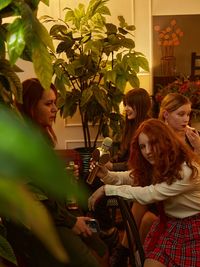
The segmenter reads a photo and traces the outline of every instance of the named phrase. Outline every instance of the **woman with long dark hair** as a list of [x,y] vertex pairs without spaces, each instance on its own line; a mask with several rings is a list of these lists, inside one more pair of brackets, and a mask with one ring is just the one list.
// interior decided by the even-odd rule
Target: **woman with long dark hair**
[[[104,243],[100,240],[96,234],[93,234],[87,224],[90,219],[89,217],[85,217],[81,215],[75,216],[67,210],[65,200],[55,199],[46,192],[32,184],[31,183],[30,188],[34,194],[36,199],[42,202],[49,212],[54,222],[58,234],[63,246],[69,256],[69,264],[62,264],[52,257],[38,241],[35,243],[39,246],[34,246],[28,251],[29,255],[28,256],[31,266],[44,267],[44,266],[53,267],[63,267],[65,266],[74,267],[78,266],[93,267],[107,266],[108,254],[107,248]],[[27,79],[22,83],[23,87],[22,97],[24,102],[20,103],[17,103],[19,110],[25,119],[31,120],[36,127],[39,127],[47,141],[53,148],[58,140],[53,130],[52,126],[56,118],[56,114],[58,110],[56,105],[57,95],[57,91],[53,84],[51,84],[50,88],[44,89],[37,78]],[[26,234],[24,236],[19,234],[17,239],[23,243],[23,241],[30,237],[30,233]],[[27,250],[23,251],[23,246],[18,245],[14,248],[23,254],[27,254]],[[78,172],[75,166],[74,172],[77,176]],[[46,166],[48,169],[48,161]],[[13,239],[11,235],[11,243]],[[30,241],[28,245],[32,245]],[[37,250],[38,255],[35,254]],[[34,261],[35,265],[31,262]],[[67,188],[66,190],[66,196],[67,194]],[[20,239],[24,237],[24,240]]]
[[135,88],[128,91],[124,96],[123,101],[125,116],[125,125],[122,131],[122,136],[120,144],[120,149],[117,154],[113,158],[112,162],[106,165],[109,170],[113,170],[118,171],[123,170],[127,170],[127,162],[129,157],[130,149],[130,144],[133,136],[140,123],[147,119],[151,117],[151,101],[150,96],[146,90],[142,88]]

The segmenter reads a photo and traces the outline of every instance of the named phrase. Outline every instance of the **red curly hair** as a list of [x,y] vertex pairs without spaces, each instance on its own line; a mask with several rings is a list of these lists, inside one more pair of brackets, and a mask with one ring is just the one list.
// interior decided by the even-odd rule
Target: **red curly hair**
[[[192,151],[180,140],[176,136],[174,132],[163,122],[157,119],[148,119],[141,124],[137,130],[132,141],[131,146],[131,151],[129,161],[129,166],[132,170],[131,175],[134,179],[136,185],[145,186],[152,184],[160,183],[165,181],[169,184],[171,184],[178,179],[182,179],[180,173],[182,165],[185,161],[192,171],[191,178],[196,178],[197,174],[197,169],[194,165],[194,161],[200,164],[200,158]],[[138,140],[140,133],[144,133],[148,136],[153,152],[155,163],[154,165],[151,165],[142,155],[139,145]]]

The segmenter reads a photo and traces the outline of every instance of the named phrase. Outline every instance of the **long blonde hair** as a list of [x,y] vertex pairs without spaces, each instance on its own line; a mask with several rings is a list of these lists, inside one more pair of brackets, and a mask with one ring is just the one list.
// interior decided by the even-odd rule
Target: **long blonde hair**
[[164,112],[166,111],[170,113],[176,110],[180,107],[186,104],[191,104],[190,99],[185,96],[181,94],[177,93],[168,93],[163,99],[160,106],[160,110],[159,113],[158,118],[163,121],[165,120],[164,117]]

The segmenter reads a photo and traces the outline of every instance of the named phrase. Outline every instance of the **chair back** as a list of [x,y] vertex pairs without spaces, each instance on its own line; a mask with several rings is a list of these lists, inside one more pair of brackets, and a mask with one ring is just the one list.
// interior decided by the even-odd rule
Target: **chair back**
[[144,265],[145,255],[142,244],[140,238],[138,229],[132,213],[130,207],[129,203],[127,201],[120,197],[116,197],[117,199],[121,214],[125,225],[125,229],[127,234],[128,241],[130,252],[130,258],[131,266],[133,267],[137,267],[138,265],[138,258],[136,259],[133,246],[135,245],[138,252],[140,264],[140,266],[143,266]]
[[197,52],[192,52],[191,55],[191,72],[190,79],[193,80],[200,77],[200,54],[195,53]]
[[55,151],[57,155],[61,158],[61,161],[62,159],[67,166],[70,161],[74,161],[74,163],[80,165],[81,163],[80,153],[74,149],[56,149]]

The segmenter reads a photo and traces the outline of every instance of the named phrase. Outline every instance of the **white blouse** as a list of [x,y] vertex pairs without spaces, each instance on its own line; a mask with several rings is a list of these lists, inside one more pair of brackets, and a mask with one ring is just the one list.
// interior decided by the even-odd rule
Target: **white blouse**
[[136,200],[138,202],[142,204],[148,204],[160,201],[163,201],[166,215],[171,216],[169,217],[183,218],[194,215],[200,212],[200,167],[198,167],[198,177],[194,180],[190,178],[192,172],[185,162],[182,166],[181,176],[184,179],[175,181],[173,184],[169,185],[165,182],[157,184],[144,187],[136,186],[138,187],[133,187],[133,178],[130,177],[130,171],[122,172],[110,172],[102,179],[106,185],[105,186],[105,195],[110,196],[116,195],[128,199]]

